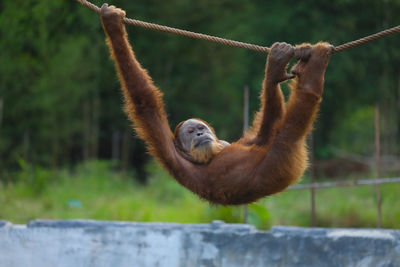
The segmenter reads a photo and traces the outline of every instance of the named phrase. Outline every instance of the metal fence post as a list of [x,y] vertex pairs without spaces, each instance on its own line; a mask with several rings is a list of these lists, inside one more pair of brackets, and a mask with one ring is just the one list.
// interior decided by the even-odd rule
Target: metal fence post
[[[376,179],[379,179],[380,175],[380,126],[379,109],[379,105],[375,105],[375,138],[376,158]],[[380,184],[376,184],[377,198],[377,227],[380,228],[382,227],[381,208],[381,193]]]
[[[314,166],[314,142],[313,133],[311,133],[310,136],[309,140],[310,144],[310,154],[309,158],[310,164],[310,168],[309,172],[310,178],[310,183],[313,184],[314,184],[315,173]],[[313,186],[310,190],[311,196],[311,226],[314,227],[316,226],[316,221],[315,202],[315,190],[316,190]]]
[[3,114],[3,99],[4,98],[0,97],[0,128],[2,124]]
[[[246,85],[244,88],[244,99],[243,108],[244,106],[243,113],[243,132],[245,132],[248,130],[249,124],[249,87]],[[243,212],[244,212],[243,217],[244,215],[244,223],[247,223],[248,221],[248,206],[246,205],[244,205]]]

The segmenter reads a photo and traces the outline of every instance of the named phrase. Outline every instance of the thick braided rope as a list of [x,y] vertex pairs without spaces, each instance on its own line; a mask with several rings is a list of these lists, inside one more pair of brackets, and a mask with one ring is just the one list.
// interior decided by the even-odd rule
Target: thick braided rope
[[[227,39],[194,32],[179,29],[156,24],[152,23],[144,22],[139,20],[124,18],[124,22],[127,24],[138,26],[150,29],[166,32],[198,39],[214,42],[230,46],[243,48],[260,52],[265,53],[269,53],[270,49],[271,48],[262,46],[241,42]],[[374,40],[390,35],[400,32],[400,25],[395,27],[373,34],[369,36],[334,47],[333,53],[337,53]],[[99,14],[100,14],[100,8],[92,3],[86,0],[76,0],[78,2]]]
[[218,37],[208,35],[179,29],[174,28],[160,25],[127,18],[123,21],[129,24],[146,28],[161,31],[189,37],[218,43],[229,46],[238,47],[256,51],[265,53],[269,53],[269,48],[257,45],[236,41]]
[[[128,18],[124,18],[124,22],[127,24],[138,26],[150,29],[166,32],[198,39],[209,41],[226,45],[230,46],[243,48],[260,52],[265,53],[269,53],[269,48],[257,45],[236,41],[222,38],[194,32],[174,28],[156,24]],[[93,4],[85,0],[76,0],[81,4],[93,10],[100,15],[100,8]]]
[[346,43],[335,47],[333,51],[333,53],[335,53],[343,51],[360,45],[369,42],[373,41],[386,36],[394,34],[400,32],[400,25],[395,27],[381,31],[377,33],[361,38],[357,40]]

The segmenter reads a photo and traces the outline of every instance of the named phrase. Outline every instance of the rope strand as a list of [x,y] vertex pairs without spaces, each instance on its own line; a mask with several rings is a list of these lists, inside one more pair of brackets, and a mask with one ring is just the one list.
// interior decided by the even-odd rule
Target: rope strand
[[[248,49],[264,53],[269,53],[270,48],[253,44],[241,42],[223,38],[213,36],[189,31],[161,25],[128,18],[124,18],[124,23],[145,28],[155,30],[186,36],[192,38],[204,40],[222,44],[224,45]],[[350,42],[345,43],[335,47],[332,52],[334,54],[360,45],[369,42],[374,41],[380,38],[400,32],[400,24],[398,26],[385,30],[379,32]],[[100,15],[100,8],[92,3],[86,0],[75,0],[83,5],[94,11]]]
[[397,26],[389,29],[387,29],[379,32],[350,42],[345,43],[334,48],[333,53],[335,53],[343,51],[360,45],[369,42],[374,41],[380,38],[390,35],[400,32],[400,25]]
[[[257,45],[236,41],[218,37],[208,35],[174,28],[166,26],[141,21],[127,18],[125,17],[124,22],[131,25],[139,26],[145,28],[161,31],[185,36],[192,38],[204,40],[222,44],[224,45],[243,48],[260,52],[265,53],[269,53],[269,48]],[[83,1],[79,0],[77,1]]]

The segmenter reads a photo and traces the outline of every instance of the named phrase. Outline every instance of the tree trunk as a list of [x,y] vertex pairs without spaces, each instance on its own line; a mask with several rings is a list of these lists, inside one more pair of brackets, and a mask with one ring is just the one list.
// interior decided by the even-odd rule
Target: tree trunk
[[29,151],[30,143],[29,132],[27,131],[25,131],[23,137],[23,157],[25,162],[28,163],[29,161]]
[[120,156],[120,132],[118,131],[113,131],[112,138],[112,140],[111,145],[112,143],[111,152],[111,156],[112,160],[116,162],[119,160]]
[[0,127],[2,126],[3,112],[3,99],[4,98],[0,97]]
[[88,103],[86,101],[83,106],[83,157],[84,161],[87,161],[89,159],[90,155],[89,147],[90,141],[90,108]]
[[97,159],[98,157],[98,150],[99,130],[99,122],[100,100],[98,96],[98,94],[97,93],[93,100],[92,113],[91,134],[90,142],[91,158]]
[[130,131],[125,131],[123,135],[122,146],[121,170],[122,172],[126,172],[128,168],[129,164],[130,145],[131,141]]

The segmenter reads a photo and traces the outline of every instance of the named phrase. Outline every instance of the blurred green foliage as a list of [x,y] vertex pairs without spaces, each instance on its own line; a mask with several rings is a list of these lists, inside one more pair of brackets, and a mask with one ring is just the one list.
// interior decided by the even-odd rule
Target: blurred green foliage
[[[126,147],[124,164],[133,167],[143,176],[144,163],[147,159],[143,143],[134,137],[123,111],[119,83],[104,40],[104,36],[98,16],[75,1],[31,0],[2,0],[0,6],[0,107],[0,180],[13,180],[17,171],[22,169],[21,159],[33,166],[57,168],[93,158],[111,159],[113,151],[113,136],[127,136],[129,142],[116,141],[122,151]],[[217,1],[158,0],[140,1],[118,0],[111,3],[126,10],[129,17],[190,30],[267,46],[277,41],[285,41],[293,44],[324,40],[338,45],[400,23],[400,2],[395,0],[379,1],[368,0],[300,1]],[[188,117],[202,117],[212,124],[221,138],[232,141],[242,134],[242,89],[247,84],[250,88],[250,104],[251,114],[259,108],[258,96],[264,73],[265,55],[245,50],[129,26],[129,37],[139,60],[149,72],[164,93],[166,105],[172,127]],[[359,153],[371,154],[373,106],[379,104],[381,109],[383,153],[399,154],[400,124],[400,92],[399,88],[400,52],[397,48],[400,38],[398,34],[333,56],[326,74],[326,87],[315,134],[316,157],[332,156],[331,147],[337,147]],[[101,1],[95,0],[94,4],[101,5]]]
[[49,184],[54,176],[54,171],[38,166],[32,166],[28,164],[22,159],[20,161],[21,171],[18,172],[16,176],[17,182],[24,184],[30,189],[29,195],[35,196],[41,194]]
[[375,149],[375,145],[373,141],[375,133],[374,130],[374,126],[375,110],[373,106],[364,106],[357,109],[352,113],[336,127],[335,131],[332,132],[331,140],[336,144],[339,149],[351,151],[354,153],[362,155],[369,155],[373,154]]
[[[143,143],[135,137],[122,109],[120,86],[108,51],[98,15],[74,1],[32,0],[2,0],[0,4],[0,204],[0,218],[19,223],[38,218],[68,219],[73,218],[201,223],[219,219],[228,222],[243,222],[243,207],[210,206],[174,181],[153,162],[148,160]],[[278,41],[293,43],[325,41],[338,45],[399,24],[400,1],[348,0],[267,1],[209,0],[196,1],[180,0],[140,0],[136,1],[120,0],[109,3],[125,9],[128,17],[266,46]],[[190,117],[203,118],[212,124],[221,139],[233,141],[242,135],[243,87],[250,86],[250,109],[252,115],[259,107],[259,95],[264,73],[266,55],[255,52],[128,26],[129,37],[138,59],[163,92],[171,127]],[[324,98],[314,134],[316,158],[333,158],[337,149],[369,157],[374,153],[374,109],[377,104],[380,108],[382,153],[400,155],[400,52],[397,48],[400,41],[400,35],[395,35],[334,55],[326,72]],[[375,191],[369,187],[317,190],[317,220],[319,226],[358,227],[372,227],[376,226]],[[308,191],[289,191],[248,206],[248,221],[263,229],[275,224],[310,226]],[[384,185],[383,190],[383,227],[400,228],[399,185]],[[149,187],[138,183],[144,180],[147,172]],[[284,94],[288,96],[288,88],[284,85]],[[92,1],[100,6],[102,1]]]
[[[221,220],[232,223],[243,223],[243,207],[226,207],[210,205],[179,185],[156,164],[152,161],[147,169],[151,172],[149,186],[143,186],[129,179],[132,174],[121,174],[114,171],[115,163],[104,161],[90,161],[79,165],[71,170],[48,171],[42,170],[34,172],[35,179],[25,179],[31,175],[24,170],[18,175],[21,179],[17,182],[0,185],[0,219],[8,220],[14,223],[25,223],[33,219],[88,219],[134,221],[155,221],[189,223],[208,223],[214,220]],[[316,191],[316,203],[317,225],[327,227],[375,227],[377,218],[376,209],[376,187],[363,186],[359,187],[324,189]],[[267,229],[273,225],[287,225],[310,226],[310,191],[305,189],[300,191],[287,191],[280,194],[268,197],[248,206],[248,222],[261,229]],[[384,228],[400,228],[400,185],[382,185],[382,223]],[[43,183],[43,179],[52,182]]]

